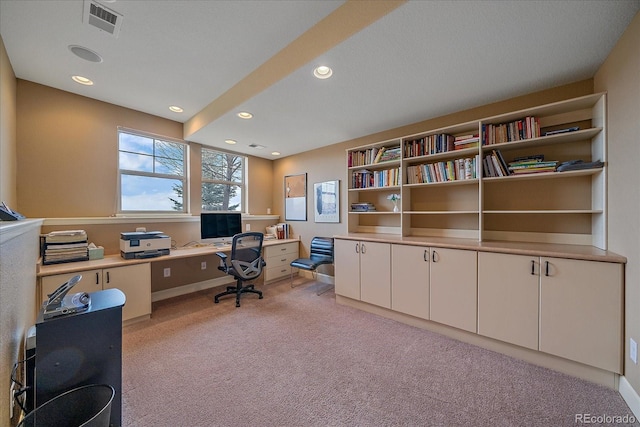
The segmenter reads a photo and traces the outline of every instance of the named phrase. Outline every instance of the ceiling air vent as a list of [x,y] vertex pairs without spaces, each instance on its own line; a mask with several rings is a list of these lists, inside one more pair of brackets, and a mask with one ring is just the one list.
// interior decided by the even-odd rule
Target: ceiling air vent
[[85,0],[84,5],[83,22],[95,27],[112,35],[118,37],[123,18],[122,15],[108,8],[93,0]]

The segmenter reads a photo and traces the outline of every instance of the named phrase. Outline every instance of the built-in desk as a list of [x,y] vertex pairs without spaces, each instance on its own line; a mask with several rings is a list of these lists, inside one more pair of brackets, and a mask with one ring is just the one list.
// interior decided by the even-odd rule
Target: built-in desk
[[[80,274],[84,277],[73,289],[74,292],[93,292],[105,289],[117,288],[125,293],[127,299],[123,312],[123,321],[150,317],[152,302],[196,291],[233,283],[233,278],[217,270],[218,261],[215,252],[229,252],[232,246],[200,246],[173,249],[169,255],[152,258],[124,260],[120,255],[107,255],[103,259],[48,265],[38,265],[36,297],[36,314],[45,296],[75,275]],[[261,279],[266,283],[288,276],[290,272],[289,262],[298,257],[299,240],[291,239],[263,241],[264,258],[268,264]],[[193,277],[191,281],[180,280],[180,276]]]

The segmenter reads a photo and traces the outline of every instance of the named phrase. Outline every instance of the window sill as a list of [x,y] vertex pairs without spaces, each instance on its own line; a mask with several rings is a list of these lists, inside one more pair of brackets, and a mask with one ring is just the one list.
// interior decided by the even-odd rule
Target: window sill
[[[48,218],[44,219],[43,226],[78,225],[113,224],[120,224],[139,223],[143,221],[146,223],[160,223],[183,222],[199,222],[201,217],[187,214],[146,215],[142,214],[135,215],[124,215],[108,217],[87,217],[65,218]],[[243,221],[270,220],[279,221],[279,215],[260,215],[242,214]]]

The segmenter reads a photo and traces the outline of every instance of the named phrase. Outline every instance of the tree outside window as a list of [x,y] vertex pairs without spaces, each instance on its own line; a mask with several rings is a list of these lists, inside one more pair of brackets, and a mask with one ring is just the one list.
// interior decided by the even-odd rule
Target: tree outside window
[[202,211],[244,211],[243,200],[243,195],[245,187],[245,157],[240,155],[227,153],[205,148],[202,148]]

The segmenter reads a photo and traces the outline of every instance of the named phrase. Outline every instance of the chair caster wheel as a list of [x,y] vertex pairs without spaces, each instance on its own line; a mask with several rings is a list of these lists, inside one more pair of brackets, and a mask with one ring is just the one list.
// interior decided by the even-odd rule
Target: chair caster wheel
[[263,299],[263,295],[259,295],[259,299]]
[[214,300],[214,303],[218,304],[219,302],[219,301],[216,297]]
[[236,307],[240,307],[240,303],[236,303]]

